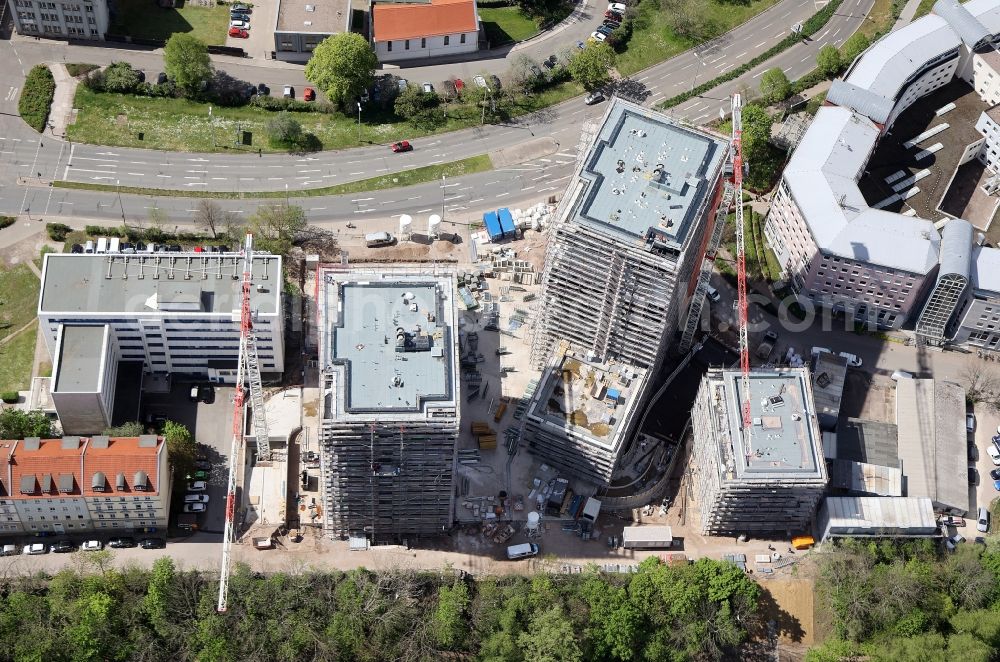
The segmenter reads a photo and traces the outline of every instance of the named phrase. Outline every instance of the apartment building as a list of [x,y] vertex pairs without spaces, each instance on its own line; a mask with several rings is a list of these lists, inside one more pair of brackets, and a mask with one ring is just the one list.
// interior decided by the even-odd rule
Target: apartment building
[[694,287],[692,275],[703,256],[709,228],[721,194],[721,180],[729,142],[724,138],[676,123],[662,114],[616,99],[608,108],[589,146],[561,207],[547,256],[539,324],[532,350],[533,361],[540,366],[547,363],[561,340],[601,361],[612,358],[643,368],[656,367],[677,327],[680,314]]
[[775,370],[758,370],[751,373],[749,381],[752,426],[744,429],[742,412],[743,398],[741,374],[738,370],[710,369],[702,381],[692,412],[693,447],[691,464],[695,499],[699,512],[702,533],[706,535],[758,535],[768,533],[792,534],[809,531],[819,501],[825,490],[828,477],[808,370],[803,367]]
[[[94,331],[93,342],[85,342],[77,336],[72,353],[77,364],[85,361],[94,366],[101,362],[101,353],[113,353],[119,361],[141,361],[145,373],[186,375],[219,383],[232,383],[236,375],[240,326],[242,255],[233,253],[73,254],[46,254],[38,310],[41,332],[51,356],[59,356],[61,336],[63,345],[78,332],[59,332],[65,326],[107,326],[110,330],[108,343],[98,342]],[[254,253],[251,300],[261,370],[265,378],[279,376],[284,367],[284,340],[281,256]],[[69,366],[65,357],[53,365]],[[61,375],[54,373],[57,386]]]
[[454,518],[453,494],[460,415],[456,274],[452,268],[427,265],[399,266],[381,268],[335,267],[320,269],[320,389],[324,395],[321,405],[321,464],[324,507],[324,532],[335,537],[359,536],[377,543],[398,543],[447,531]]
[[13,0],[11,12],[16,30],[19,34],[54,38],[103,40],[109,26],[109,12],[106,0],[75,0],[71,2],[53,2],[45,0]]
[[113,532],[124,534],[165,531],[168,524],[171,489],[171,477],[165,440],[153,434],[130,438],[88,437],[69,436],[58,439],[29,438],[19,441],[0,441],[0,482],[4,493],[0,499],[0,532],[11,534]]

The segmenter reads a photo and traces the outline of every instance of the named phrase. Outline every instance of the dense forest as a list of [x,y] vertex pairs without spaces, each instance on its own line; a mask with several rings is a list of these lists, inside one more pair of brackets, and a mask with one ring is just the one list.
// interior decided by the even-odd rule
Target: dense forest
[[404,571],[376,573],[361,569],[344,572],[309,571],[261,575],[239,565],[231,576],[229,610],[216,613],[218,582],[211,574],[179,570],[170,558],[159,559],[151,569],[111,567],[109,556],[97,551],[82,559],[83,568],[63,570],[53,576],[5,577],[0,608],[0,658],[19,660],[353,660],[475,660],[536,662],[622,660],[745,659],[762,594],[760,586],[731,564],[704,559],[689,565],[669,566],[650,558],[632,575],[607,575],[592,571],[569,575],[537,574],[477,578],[448,569],[437,572]]
[[817,557],[819,568],[817,591],[821,616],[829,620],[834,635],[807,655],[807,662],[828,662],[863,659],[873,662],[935,662],[940,661],[983,662],[1000,659],[1000,547],[962,543],[954,553],[944,553],[934,540],[873,542],[845,541],[833,547],[827,545]]

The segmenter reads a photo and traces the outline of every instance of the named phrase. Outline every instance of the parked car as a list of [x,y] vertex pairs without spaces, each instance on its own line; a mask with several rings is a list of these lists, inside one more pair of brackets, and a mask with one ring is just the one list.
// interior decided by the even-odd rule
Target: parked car
[[249,32],[245,29],[236,27],[232,27],[229,29],[228,36],[236,38],[244,38],[244,39],[249,37]]
[[988,508],[981,506],[978,508],[977,519],[977,531],[985,533],[988,532],[989,528],[990,514]]
[[293,86],[285,85],[283,91],[283,98],[294,98],[294,90]]
[[542,66],[548,69],[554,68],[558,61],[557,55],[551,55],[542,62]]
[[231,11],[237,11],[242,12],[248,14],[252,14],[252,8],[247,5],[238,3],[231,5]]
[[190,481],[207,481],[209,478],[209,472],[204,470],[197,470],[192,473],[187,475],[186,479]]
[[26,555],[39,555],[46,554],[48,550],[45,544],[41,543],[33,543],[24,546],[22,552],[22,553]]
[[977,469],[973,467],[968,467],[968,479],[970,485],[976,485],[978,482],[978,474]]
[[627,7],[624,3],[609,3],[607,10],[608,11],[623,13],[626,11]]
[[602,26],[609,28],[612,32],[621,26],[621,22],[617,20],[611,19],[606,19],[602,22]]
[[596,28],[595,32],[602,34],[606,37],[610,36],[615,29],[605,24],[603,24]]
[[205,404],[213,404],[215,400],[215,390],[213,386],[209,385],[201,385],[198,390],[198,399]]
[[976,428],[976,421],[975,414],[970,412],[966,416],[966,428],[968,433],[973,433]]
[[1000,468],[996,469],[994,469],[990,471],[990,475],[991,479],[996,480],[1000,480]]
[[404,92],[408,88],[408,83],[407,79],[401,78],[397,78],[397,86],[400,93]]
[[480,75],[476,75],[473,80],[476,85],[481,88],[488,88],[488,85],[484,76]]
[[945,539],[945,544],[947,548],[951,551],[955,550],[958,544],[965,541],[965,537],[957,533],[950,537]]
[[213,468],[213,464],[209,461],[205,460],[197,460],[194,465],[197,470],[204,471],[209,471]]
[[209,496],[201,494],[186,494],[184,500],[185,503],[209,503]]
[[996,445],[991,444],[987,449],[989,455],[992,461],[995,466],[1000,466],[1000,450],[997,449]]
[[830,349],[822,347],[816,346],[812,347],[810,352],[813,357],[817,356],[823,353],[832,353]]
[[443,91],[442,95],[448,99],[454,99],[457,95],[457,89],[454,81],[450,80],[443,80],[440,84]]
[[464,90],[465,84],[463,80],[459,78],[454,78],[454,85],[457,93],[461,93]]
[[230,15],[231,20],[239,20],[244,22],[249,26],[250,20],[249,15],[239,12],[231,12]]
[[144,71],[140,70],[136,70],[136,73],[138,77],[140,83],[144,83],[146,80],[146,75]]
[[187,487],[188,491],[193,492],[204,491],[207,489],[207,485],[206,481],[195,481],[189,483]]
[[184,513],[198,513],[205,512],[207,508],[207,505],[203,503],[188,503],[184,505],[183,510]]
[[235,19],[236,20],[231,20],[230,25],[230,29],[234,28],[243,29],[248,29],[250,26],[249,22],[243,20]]
[[607,39],[606,35],[598,31],[595,31],[590,34],[589,41],[603,42]]
[[164,72],[160,72],[157,77],[157,85],[161,85],[165,84],[168,80],[168,75]]
[[305,87],[303,94],[303,99],[308,102],[309,101],[314,101],[316,97],[315,90],[311,87]]
[[108,543],[108,548],[132,548],[136,547],[136,543],[134,539],[130,537],[120,537],[111,539]]
[[488,78],[492,91],[498,91],[502,89],[501,80],[495,74],[491,74]]
[[16,545],[12,544],[4,544],[0,551],[0,555],[5,556],[11,556],[20,554],[20,549]]
[[623,16],[623,12],[608,9],[604,14],[604,18],[620,21]]
[[434,89],[433,85],[429,82],[424,82],[421,86],[423,92],[426,93],[434,93]]
[[605,100],[605,97],[602,92],[598,91],[594,91],[589,94],[585,97],[584,101],[586,105],[593,105],[601,102]]
[[76,550],[76,546],[71,542],[67,540],[62,540],[56,542],[51,545],[51,551],[54,553],[70,553]]
[[139,546],[144,549],[160,549],[165,548],[166,544],[163,539],[155,538],[148,538],[140,540]]
[[857,368],[861,367],[863,362],[861,358],[851,353],[847,352],[840,352],[838,355],[843,358],[847,359],[848,365],[853,368]]
[[391,144],[391,152],[398,153],[412,151],[413,147],[409,142],[404,140]]
[[82,551],[100,551],[103,547],[103,543],[100,541],[95,539],[84,541],[84,543],[80,546]]
[[270,91],[269,87],[264,83],[260,82],[262,83],[258,83],[256,87],[258,95],[269,95]]

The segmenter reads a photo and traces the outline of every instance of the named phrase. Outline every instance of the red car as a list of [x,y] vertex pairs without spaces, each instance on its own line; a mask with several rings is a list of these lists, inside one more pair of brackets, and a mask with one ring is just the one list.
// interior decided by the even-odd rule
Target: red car
[[305,87],[303,94],[303,99],[306,101],[314,101],[316,97],[315,90],[310,87]]
[[604,18],[613,20],[621,22],[622,18],[622,13],[609,10],[604,13]]
[[228,34],[230,37],[241,38],[248,38],[249,34],[247,30],[241,28],[235,27],[230,27]]
[[461,93],[465,86],[464,82],[461,79],[457,78],[454,81],[455,88],[458,93]]
[[406,140],[394,143],[391,146],[391,150],[396,153],[411,151],[414,147]]

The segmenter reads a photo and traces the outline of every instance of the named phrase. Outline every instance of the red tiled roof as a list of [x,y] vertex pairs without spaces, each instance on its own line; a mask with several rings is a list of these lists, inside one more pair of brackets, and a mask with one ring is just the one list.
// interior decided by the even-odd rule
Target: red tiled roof
[[412,39],[433,36],[473,32],[478,29],[475,5],[474,0],[432,0],[427,4],[380,4],[376,3],[373,10],[374,40],[378,42]]
[[[158,437],[156,446],[142,448],[137,437],[129,438],[109,438],[108,448],[96,448],[92,443],[88,445],[84,459],[84,473],[83,492],[84,496],[102,496],[128,494],[156,494],[159,488],[158,463],[158,453],[163,443],[162,439]],[[148,490],[135,490],[134,485],[135,474],[140,471],[146,473]],[[94,491],[93,486],[93,475],[101,471],[105,477],[105,491]],[[117,475],[124,474],[125,490],[117,490]]]
[[[27,450],[24,441],[19,441],[14,449],[10,464],[11,472],[11,496],[15,498],[55,498],[61,495],[77,496],[81,494],[82,455],[84,448],[84,438],[79,438],[78,448],[66,449],[62,448],[62,439],[42,439],[37,450]],[[34,477],[34,493],[26,494],[21,491],[22,477]],[[71,475],[73,480],[71,492],[60,492],[60,476]],[[44,476],[51,476],[50,490],[42,492]]]
[[[91,496],[133,494],[156,494],[159,489],[158,456],[164,441],[159,437],[155,446],[142,447],[137,437],[108,439],[108,448],[96,448],[89,438],[81,438],[77,448],[64,449],[62,439],[40,440],[38,450],[28,450],[24,441],[0,441],[0,463],[3,487],[6,494],[14,498],[53,498],[61,495],[78,496]],[[135,477],[140,470],[147,475],[148,490],[135,490]],[[105,475],[105,491],[93,490],[93,476],[100,471]],[[65,475],[72,475],[72,492],[61,492],[59,478]],[[22,479],[26,477],[34,477],[32,494],[21,493]],[[46,475],[51,476],[51,490],[42,492],[42,483]],[[117,490],[119,473],[124,475],[124,490]],[[7,470],[9,465],[10,479]]]

